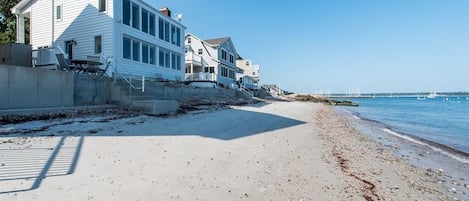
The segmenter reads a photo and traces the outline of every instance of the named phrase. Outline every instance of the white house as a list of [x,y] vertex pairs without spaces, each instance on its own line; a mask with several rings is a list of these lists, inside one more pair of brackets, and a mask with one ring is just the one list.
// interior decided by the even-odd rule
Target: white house
[[239,80],[243,81],[241,82],[246,88],[250,89],[254,89],[258,87],[259,85],[259,70],[260,66],[257,64],[253,64],[252,60],[246,60],[241,57],[238,55],[236,62],[238,68],[239,68],[243,69],[243,73],[239,75],[238,76],[238,80]]
[[169,80],[182,79],[184,75],[184,46],[183,41],[186,28],[179,21],[171,18],[171,12],[166,8],[158,10],[141,0],[22,0],[11,10],[17,17],[17,43],[24,43],[24,27],[25,17],[30,19],[30,43],[34,49],[51,47],[55,50],[61,50],[69,60],[85,59],[90,55],[101,55],[105,58],[111,60],[111,66],[107,73],[111,74],[115,72],[152,77],[162,77]]
[[185,46],[186,48],[185,63],[186,81],[205,82],[210,82],[227,87],[233,86],[236,81],[236,73],[242,71],[242,70],[236,67],[236,60],[237,52],[230,37],[205,40],[201,39],[189,32],[185,37]]

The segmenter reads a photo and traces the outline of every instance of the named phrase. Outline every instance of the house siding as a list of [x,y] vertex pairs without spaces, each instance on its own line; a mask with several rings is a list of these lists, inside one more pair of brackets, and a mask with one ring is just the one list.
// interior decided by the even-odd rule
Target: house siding
[[[99,11],[99,0],[56,0],[53,2],[49,0],[36,0],[27,8],[23,8],[24,13],[30,12],[31,24],[31,43],[34,49],[44,46],[52,46],[52,30],[54,35],[54,45],[59,47],[67,53],[65,41],[74,41],[73,50],[73,59],[86,59],[87,55],[95,55],[95,36],[101,36],[102,42],[102,50],[101,52],[104,56],[113,58],[112,65],[108,71],[109,74],[117,70],[121,73],[126,74],[141,75],[155,77],[157,73],[162,74],[164,78],[171,80],[180,79],[184,79],[184,45],[185,27],[178,22],[162,14],[157,10],[141,0],[132,0],[132,2],[139,5],[139,15],[141,20],[141,10],[144,9],[155,15],[155,36],[143,32],[127,25],[123,25],[122,12],[122,0],[106,0],[106,9],[103,13]],[[158,52],[161,47],[179,56],[180,69],[167,68],[141,62],[142,52],[138,61],[123,59],[123,43],[122,41],[124,36],[143,42],[156,48],[155,62],[158,64]],[[179,40],[182,43],[178,46],[169,42],[159,39],[158,20],[160,17],[171,24],[171,26],[178,27],[180,31]],[[55,13],[57,4],[62,6],[62,18],[57,21]],[[141,29],[141,22],[139,27]]]
[[[182,27],[173,20],[163,15],[157,10],[146,4],[145,2],[137,0],[133,2],[139,5],[140,10],[143,8],[151,13],[155,15],[155,36],[149,34],[136,29],[130,26],[123,24],[122,9],[122,0],[114,0],[114,15],[115,19],[114,34],[114,43],[115,47],[114,49],[115,67],[118,72],[124,74],[144,75],[145,76],[154,77],[158,74],[161,74],[165,79],[174,80],[178,77],[184,80],[184,39],[185,27]],[[135,61],[123,58],[123,37],[125,36],[156,47],[156,65],[141,63],[141,57],[142,55],[140,51],[140,61]],[[161,18],[180,28],[181,32],[179,40],[181,41],[181,45],[177,46],[158,38],[159,33],[158,24],[158,19]],[[181,66],[180,70],[170,68],[162,67],[158,65],[160,59],[158,53],[160,48],[179,54],[180,58],[179,62]],[[142,27],[140,23],[140,30]],[[140,47],[141,49],[141,42]]]
[[52,32],[52,25],[51,20],[52,22],[53,17],[51,12],[52,8],[51,2],[48,0],[38,0],[30,9],[31,13],[30,20],[30,40],[33,49],[37,49],[38,47],[47,46],[51,46],[51,42],[52,38],[51,34]]
[[104,12],[99,12],[98,8],[99,6],[97,0],[78,1],[70,0],[62,0],[63,9],[63,20],[55,22],[55,34],[56,44],[65,51],[65,41],[72,40],[77,41],[73,48],[73,59],[86,59],[86,55],[92,55],[95,53],[94,48],[94,40],[95,36],[102,35],[102,54],[106,56],[111,56],[113,47],[113,28],[112,30],[113,22],[113,1],[109,0],[107,2],[107,10]]

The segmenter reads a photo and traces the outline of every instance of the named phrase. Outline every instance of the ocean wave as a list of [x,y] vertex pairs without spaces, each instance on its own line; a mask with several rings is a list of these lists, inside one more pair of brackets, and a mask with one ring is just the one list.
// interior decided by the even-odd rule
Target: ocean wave
[[388,128],[382,128],[381,130],[387,133],[400,138],[419,145],[431,148],[432,150],[448,156],[460,162],[464,163],[469,164],[469,159],[463,156],[458,156],[461,155],[465,155],[465,156],[469,155],[469,154],[455,149],[441,144],[430,141],[409,136],[410,135],[401,134],[392,130]]

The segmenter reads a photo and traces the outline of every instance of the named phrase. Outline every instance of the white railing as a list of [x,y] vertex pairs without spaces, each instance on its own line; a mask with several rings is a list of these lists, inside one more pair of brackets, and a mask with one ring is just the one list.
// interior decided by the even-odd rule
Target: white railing
[[185,60],[188,61],[196,61],[202,63],[202,57],[198,55],[193,53],[194,52],[187,52],[186,55]]
[[[129,96],[132,96],[132,89],[140,90],[143,92],[145,92],[145,76],[141,76],[141,78],[138,76],[130,74],[123,74],[118,71],[116,67],[114,67],[114,73],[113,75],[115,84],[117,82],[117,78],[123,79],[129,86]],[[132,82],[134,80],[142,81],[141,82],[141,87],[139,87],[135,86]]]
[[252,99],[254,97],[254,93],[250,90],[245,87],[244,85],[240,85],[239,90],[244,92],[247,93]]
[[213,73],[209,73],[202,72],[198,73],[186,73],[185,76],[185,80],[188,81],[207,81],[216,82],[216,75]]

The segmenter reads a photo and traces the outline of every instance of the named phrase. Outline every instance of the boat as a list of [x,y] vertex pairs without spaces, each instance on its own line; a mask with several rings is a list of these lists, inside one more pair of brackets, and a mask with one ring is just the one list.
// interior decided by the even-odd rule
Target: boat
[[427,98],[432,99],[436,98],[438,96],[436,92],[431,92],[428,96],[427,94]]
[[418,100],[425,100],[426,98],[427,97],[422,97],[418,96],[417,99]]

